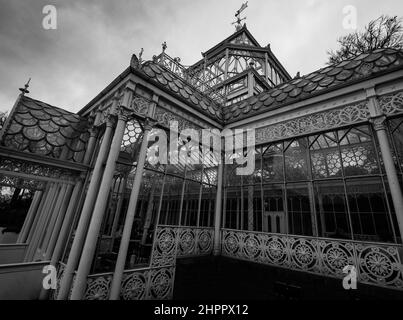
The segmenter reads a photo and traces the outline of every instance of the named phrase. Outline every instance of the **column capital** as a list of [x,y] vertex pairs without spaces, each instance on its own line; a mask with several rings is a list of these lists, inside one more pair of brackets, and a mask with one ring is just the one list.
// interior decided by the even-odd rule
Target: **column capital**
[[130,119],[134,112],[129,109],[122,105],[121,104],[118,108],[117,113],[118,120],[121,120],[126,122]]
[[386,116],[384,115],[380,115],[382,116],[373,117],[369,119],[369,121],[372,125],[375,131],[386,130],[385,122],[386,118]]
[[115,126],[116,122],[116,115],[113,111],[109,110],[106,115],[106,126],[109,127],[113,128]]
[[96,119],[98,114],[96,112],[92,111],[88,118],[88,122],[89,128],[90,137],[96,137],[98,133],[98,129],[96,125]]
[[98,127],[94,126],[92,126],[89,131],[90,135],[90,137],[97,137],[99,131]]
[[156,120],[150,117],[146,117],[145,121],[143,125],[144,131],[151,131],[154,126],[157,122]]

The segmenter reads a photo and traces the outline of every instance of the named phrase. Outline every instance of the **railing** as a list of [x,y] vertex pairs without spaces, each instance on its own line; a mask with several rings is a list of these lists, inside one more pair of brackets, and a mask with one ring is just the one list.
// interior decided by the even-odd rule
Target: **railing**
[[[152,251],[150,267],[124,271],[121,288],[121,299],[126,300],[151,300],[155,299],[162,300],[172,298],[174,282],[176,259],[178,256],[182,257],[189,256],[206,255],[211,253],[213,246],[213,228],[200,228],[168,226],[159,226],[156,231]],[[109,296],[113,273],[91,274],[87,279],[87,288],[84,297],[87,300],[106,300]]]
[[403,289],[402,265],[400,256],[403,252],[402,246],[390,244],[352,241],[346,240],[336,240],[325,238],[318,238],[244,231],[224,229],[222,233],[222,255],[238,259],[260,263],[327,276],[339,278],[346,276],[342,269],[348,265],[356,266],[357,274],[357,282],[395,289]]
[[182,227],[178,228],[179,234],[179,239],[178,246],[177,257],[183,257],[198,256],[207,255],[211,254],[213,247],[214,228],[206,228],[202,227],[198,228],[190,227]]
[[[187,257],[192,256],[207,255],[212,253],[214,228],[192,227],[162,226],[158,226],[155,235],[155,240],[153,244],[150,267],[127,270],[124,271],[122,280],[120,297],[124,300],[151,300],[155,299],[162,300],[171,299],[173,293],[176,259],[178,257]],[[87,285],[84,297],[85,300],[107,300],[109,297],[111,284],[113,276],[113,272],[88,275],[87,280]],[[53,293],[51,298],[56,299],[59,290],[61,279],[65,269],[65,263],[59,263],[57,274],[57,288]],[[74,284],[75,276],[72,280]]]
[[0,264],[7,264],[22,263],[24,259],[28,245],[28,244],[25,243],[21,244],[17,243],[19,244],[0,244]]
[[[172,267],[147,268],[128,270],[124,270],[121,288],[121,299],[126,300],[150,300],[157,299],[157,300],[172,299],[173,285],[175,270],[175,266],[171,266]],[[88,276],[87,281],[87,286],[84,298],[86,300],[107,300],[109,296],[113,273],[108,273],[96,274]]]

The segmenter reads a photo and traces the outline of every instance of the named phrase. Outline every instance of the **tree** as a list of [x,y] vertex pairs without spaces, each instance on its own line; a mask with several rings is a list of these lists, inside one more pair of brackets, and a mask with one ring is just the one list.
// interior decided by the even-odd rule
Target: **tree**
[[336,64],[342,61],[349,59],[362,53],[371,51],[382,48],[391,48],[401,50],[403,49],[403,32],[402,19],[396,16],[392,17],[385,15],[381,15],[380,17],[372,21],[365,27],[364,31],[356,31],[340,38],[337,41],[341,47],[335,51],[328,51],[329,57],[328,65]]

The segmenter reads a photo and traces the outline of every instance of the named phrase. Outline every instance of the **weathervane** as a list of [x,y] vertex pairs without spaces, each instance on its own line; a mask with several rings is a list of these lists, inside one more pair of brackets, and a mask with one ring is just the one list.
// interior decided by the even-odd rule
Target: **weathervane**
[[22,95],[26,95],[24,94],[29,93],[28,88],[29,88],[29,84],[31,80],[31,78],[29,78],[29,79],[25,85],[24,84],[24,88],[19,88],[19,89],[22,93]]
[[246,20],[246,17],[241,18],[240,15],[242,11],[246,9],[248,5],[248,1],[244,2],[241,7],[235,14],[235,16],[237,20],[231,24],[235,25],[236,31],[240,30],[242,27],[241,22],[244,20]]

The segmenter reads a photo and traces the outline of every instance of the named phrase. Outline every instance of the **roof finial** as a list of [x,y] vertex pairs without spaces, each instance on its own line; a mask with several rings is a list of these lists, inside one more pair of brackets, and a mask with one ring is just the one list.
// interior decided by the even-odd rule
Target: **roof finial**
[[29,89],[28,91],[30,80],[31,82],[31,78],[29,78],[29,79],[25,85],[24,84],[24,88],[19,88],[19,89],[22,93],[20,94],[25,95],[27,93],[29,93]]
[[241,7],[235,14],[235,16],[237,20],[231,24],[235,25],[236,31],[236,32],[240,30],[242,27],[241,21],[246,20],[246,17],[242,18],[240,16],[241,12],[247,8],[248,6],[248,1],[244,2]]
[[162,52],[164,53],[167,47],[167,44],[165,40],[162,44]]
[[142,63],[142,57],[144,50],[142,47],[139,53],[139,62]]

